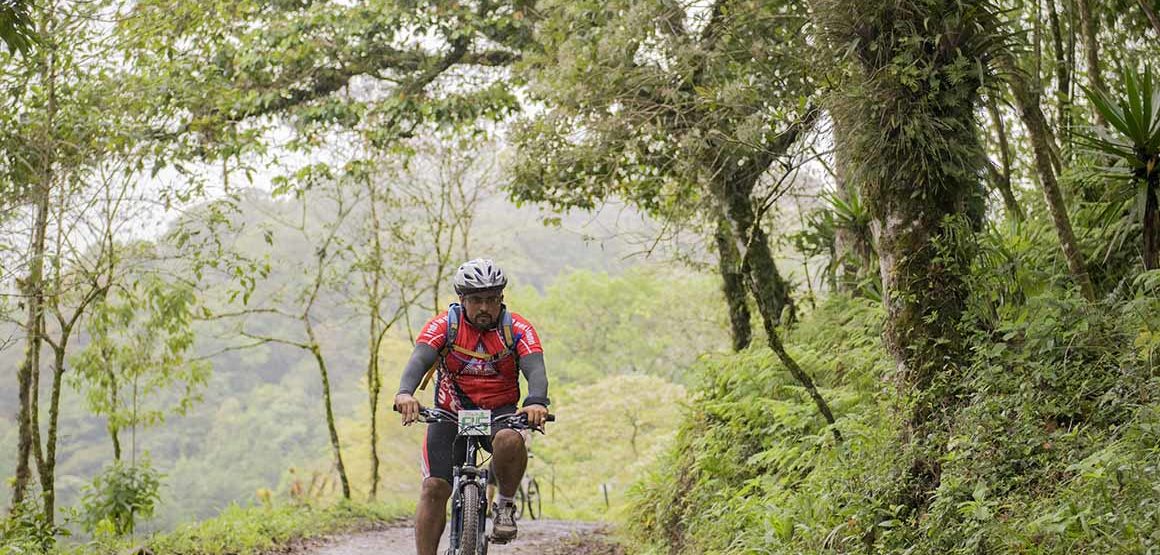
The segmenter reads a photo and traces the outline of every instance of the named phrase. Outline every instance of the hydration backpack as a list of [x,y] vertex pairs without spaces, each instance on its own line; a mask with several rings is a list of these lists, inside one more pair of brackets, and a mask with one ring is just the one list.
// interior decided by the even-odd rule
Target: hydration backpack
[[463,315],[461,304],[451,303],[448,310],[448,322],[445,341],[434,364],[429,368],[422,381],[419,389],[424,391],[434,375],[450,353],[454,352],[490,363],[496,362],[510,355],[515,358],[518,366],[518,352],[517,345],[523,334],[513,334],[513,319],[505,305],[501,309],[500,331],[505,346],[504,350],[494,355],[479,352],[456,345],[455,342]]

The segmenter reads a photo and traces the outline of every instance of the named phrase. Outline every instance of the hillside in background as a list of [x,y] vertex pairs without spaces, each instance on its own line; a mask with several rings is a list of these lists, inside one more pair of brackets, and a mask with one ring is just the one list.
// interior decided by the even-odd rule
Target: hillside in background
[[[557,408],[573,420],[560,430],[580,450],[587,449],[584,420],[575,419],[584,409],[567,405],[574,387],[593,387],[607,377],[652,375],[663,384],[676,380],[700,353],[727,345],[724,316],[714,279],[675,273],[659,251],[651,260],[639,255],[656,226],[630,209],[610,207],[598,213],[562,215],[558,225],[544,226],[536,208],[517,208],[496,195],[481,202],[472,230],[471,256],[491,256],[501,262],[512,277],[509,305],[535,322],[547,346],[553,396],[562,399]],[[165,476],[158,516],[146,528],[170,529],[179,522],[211,516],[230,503],[254,504],[258,489],[270,488],[283,503],[292,486],[318,497],[332,496],[338,483],[332,472],[317,369],[306,353],[288,346],[269,344],[212,356],[213,372],[202,401],[186,415],[171,417],[161,426],[124,437],[127,458],[135,441],[137,457],[148,457]],[[344,299],[334,296],[319,321],[320,339],[328,359],[348,467],[360,483],[367,483],[366,436],[365,333]],[[75,504],[85,484],[111,459],[112,451],[102,418],[90,417],[76,388],[64,391],[59,471],[61,505]],[[255,306],[275,298],[302,275],[295,261],[306,247],[293,233],[277,233],[268,247],[260,237],[269,219],[290,208],[255,191],[240,206],[238,244],[265,246],[272,271],[253,294]],[[412,499],[417,481],[417,447],[423,431],[399,426],[393,413],[381,414],[383,483],[380,497]],[[384,344],[384,402],[388,404],[409,351],[408,329],[399,325]],[[14,351],[10,351],[0,375],[0,438],[14,443],[15,412]],[[231,325],[212,319],[197,323],[200,353],[208,354],[236,342]],[[290,324],[273,319],[254,319],[247,331],[266,334],[295,333]],[[691,293],[703,301],[704,309],[679,312],[684,325],[668,326],[670,306],[686,303]],[[11,475],[13,453],[6,449],[0,452],[0,475]],[[639,440],[641,456],[652,450],[653,441],[668,435],[662,431]],[[592,470],[569,462],[559,468],[567,475]],[[673,427],[666,416],[648,426]],[[419,327],[426,315],[413,315],[412,327]],[[0,491],[0,505],[10,492]]]

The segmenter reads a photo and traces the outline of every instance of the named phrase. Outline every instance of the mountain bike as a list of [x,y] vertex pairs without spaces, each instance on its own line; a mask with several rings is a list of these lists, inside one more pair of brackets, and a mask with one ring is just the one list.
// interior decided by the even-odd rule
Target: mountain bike
[[[419,421],[429,424],[438,423],[457,424],[459,437],[465,437],[467,442],[464,459],[456,463],[453,469],[451,508],[450,546],[445,555],[487,555],[489,539],[485,532],[488,505],[486,491],[488,469],[479,464],[479,454],[483,446],[483,439],[491,436],[493,427],[499,425],[518,431],[528,429],[543,432],[541,428],[529,425],[525,414],[509,414],[492,417],[490,410],[461,410],[458,414],[438,408],[421,408]],[[546,421],[555,421],[554,415],[549,415]]]

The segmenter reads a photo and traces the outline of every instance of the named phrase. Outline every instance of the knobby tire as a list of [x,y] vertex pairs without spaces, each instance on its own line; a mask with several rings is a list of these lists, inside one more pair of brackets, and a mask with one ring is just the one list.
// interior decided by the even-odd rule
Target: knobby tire
[[463,485],[462,498],[462,531],[460,537],[460,555],[485,555],[480,548],[484,524],[480,518],[480,493],[478,484],[471,481]]
[[539,487],[537,482],[534,478],[529,481],[525,496],[527,504],[527,513],[532,520],[542,518],[542,500]]

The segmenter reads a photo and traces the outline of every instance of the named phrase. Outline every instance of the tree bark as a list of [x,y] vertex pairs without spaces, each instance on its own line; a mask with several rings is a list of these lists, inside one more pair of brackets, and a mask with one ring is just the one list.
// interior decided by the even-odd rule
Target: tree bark
[[1145,270],[1152,270],[1160,268],[1160,197],[1160,169],[1154,169],[1149,174],[1146,183],[1144,221],[1144,251],[1143,256]]
[[1052,35],[1055,56],[1056,94],[1058,105],[1058,113],[1057,126],[1060,131],[1061,148],[1066,152],[1070,152],[1070,137],[1071,133],[1069,117],[1070,109],[1070,75],[1062,33],[1061,25],[1054,0],[1047,0],[1050,30]]
[[27,307],[26,332],[26,344],[24,360],[18,370],[18,390],[19,396],[17,464],[13,488],[12,501],[14,509],[24,501],[31,476],[32,445],[37,441],[35,432],[35,397],[39,395],[33,373],[38,373],[44,322],[44,290],[43,267],[45,255],[45,240],[49,208],[49,183],[45,181],[36,186],[36,215],[33,223],[29,274],[24,283]]
[[372,184],[368,187],[373,239],[372,271],[369,295],[368,365],[367,374],[369,400],[371,481],[370,500],[376,500],[380,477],[380,460],[377,449],[378,437],[377,418],[382,379],[381,375],[379,350],[383,333],[379,328],[381,323],[380,302],[382,284],[383,258],[381,236],[381,222],[379,218],[376,191],[376,186]]
[[741,351],[751,344],[752,334],[745,282],[740,257],[733,239],[728,220],[723,214],[718,214],[715,239],[718,251],[718,266],[723,282],[723,290],[729,310],[733,351]]
[[49,419],[44,458],[39,469],[44,507],[44,519],[51,526],[55,521],[55,468],[59,426],[60,400],[68,341],[71,330],[65,328],[62,332],[60,345],[54,345],[53,378],[49,410]]
[[[1105,90],[1102,77],[1098,38],[1099,21],[1092,10],[1092,2],[1097,0],[1076,0],[1081,19],[1081,23],[1087,69],[1087,75],[1090,87],[1094,90],[1101,91]],[[1106,126],[1106,122],[1099,110],[1093,110],[1097,125],[1102,127]]]
[[[956,68],[963,62],[986,66],[1000,21],[984,2],[907,3],[907,10],[887,9],[889,0],[868,8],[862,0],[828,0],[818,3],[818,20],[835,45],[848,52],[854,63],[859,94],[849,96],[834,105],[835,119],[848,127],[847,147],[873,223],[888,318],[884,330],[884,344],[898,365],[894,376],[902,399],[898,406],[905,422],[902,439],[910,467],[902,480],[901,503],[916,509],[926,506],[939,483],[951,425],[962,399],[962,370],[969,356],[961,325],[969,290],[965,278],[976,255],[968,210],[977,199],[985,157],[976,111],[982,79],[964,79]],[[897,78],[898,59],[905,59],[921,73],[912,80]],[[898,33],[898,29],[918,30],[918,35]],[[861,16],[853,23],[847,14],[857,11]]]
[[[805,389],[832,430],[835,439],[841,441],[840,432],[834,427],[835,419],[830,409],[811,378],[784,349],[777,331],[783,312],[788,313],[788,319],[792,319],[792,303],[789,298],[788,286],[778,272],[768,245],[768,239],[753,210],[751,194],[758,179],[769,164],[748,159],[739,165],[736,161],[727,161],[717,167],[711,189],[717,199],[724,207],[749,290],[755,299],[762,318],[768,345],[791,374]],[[792,131],[795,138],[798,131]]]
[[25,358],[18,370],[18,392],[19,398],[17,463],[12,496],[13,508],[23,502],[31,476],[31,460],[34,451],[39,452],[38,408],[40,359],[44,330],[45,293],[44,288],[44,266],[46,255],[46,238],[55,161],[55,148],[53,144],[52,127],[55,121],[55,63],[51,52],[43,70],[48,89],[47,126],[36,154],[39,173],[33,187],[35,208],[30,249],[29,274],[24,283],[24,290],[27,306]]
[[1047,204],[1070,272],[1083,297],[1089,301],[1095,301],[1095,290],[1086,268],[1082,253],[1076,241],[1064,199],[1056,177],[1056,173],[1050,162],[1051,154],[1047,132],[1047,122],[1040,108],[1038,98],[1017,73],[1011,80],[1011,88],[1018,104],[1021,117],[1027,129],[1034,153],[1035,161]]
[[308,318],[304,320],[310,343],[310,352],[314,356],[319,370],[323,394],[323,398],[329,436],[336,467],[341,483],[344,499],[351,500],[351,489],[342,456],[340,440],[335,421],[328,368]]
[[768,243],[768,237],[756,217],[751,196],[757,181],[768,165],[748,159],[742,165],[729,161],[717,166],[714,178],[718,182],[714,188],[718,193],[733,232],[732,236],[741,259],[743,273],[756,276],[754,295],[760,306],[764,305],[774,319],[775,325],[792,322],[795,318],[795,308],[789,293],[789,286],[778,270]]
[[988,168],[992,173],[992,182],[1003,198],[1005,209],[1009,216],[1017,222],[1024,222],[1025,216],[1014,195],[1011,183],[1012,168],[1010,147],[1006,130],[1006,126],[998,109],[997,102],[994,98],[990,98],[986,105],[997,136],[997,146],[1000,157],[1001,170],[996,170],[989,163]]

